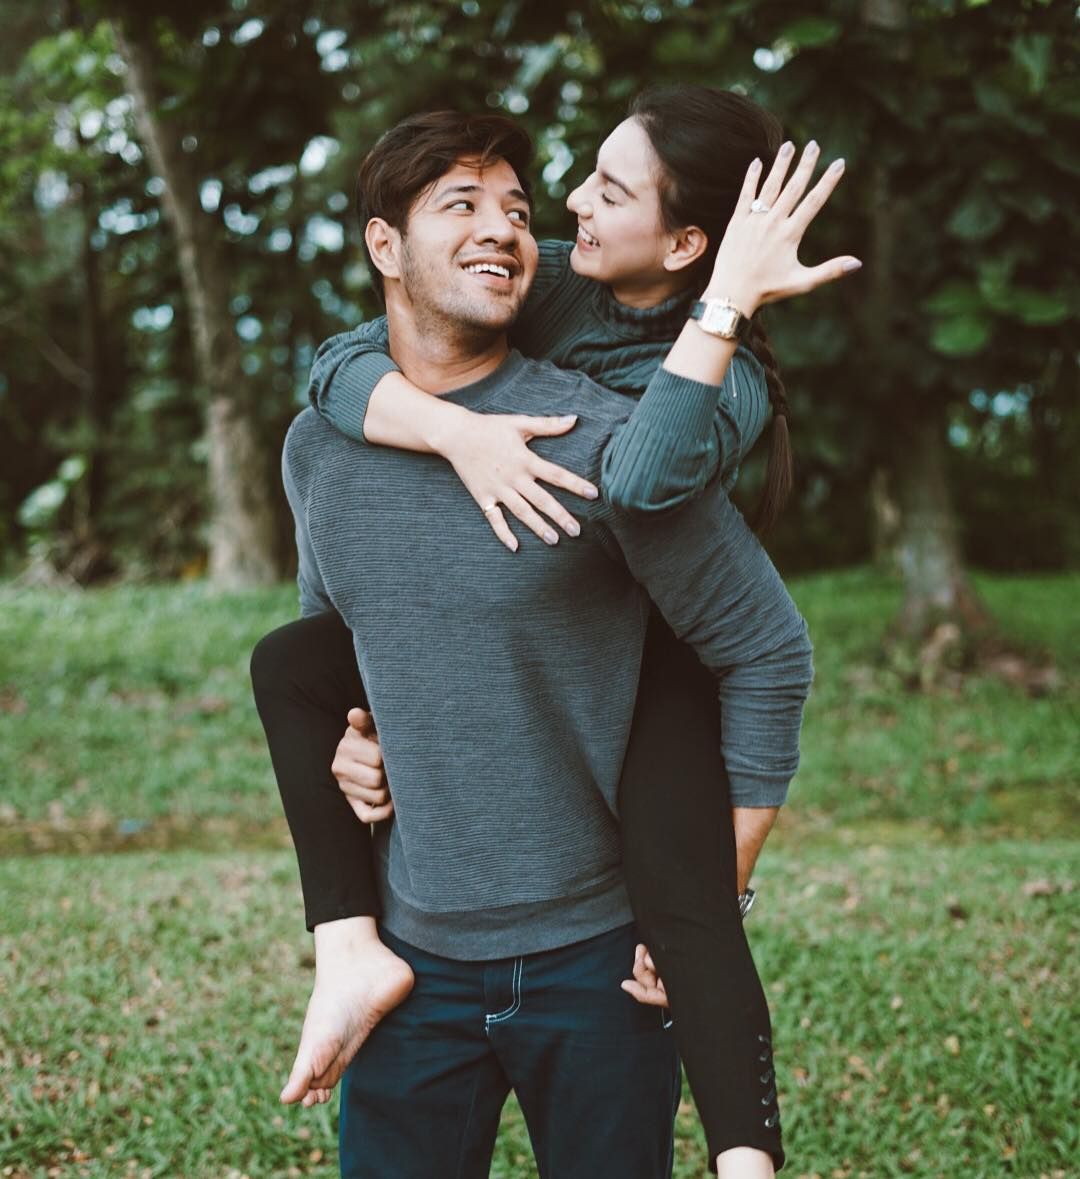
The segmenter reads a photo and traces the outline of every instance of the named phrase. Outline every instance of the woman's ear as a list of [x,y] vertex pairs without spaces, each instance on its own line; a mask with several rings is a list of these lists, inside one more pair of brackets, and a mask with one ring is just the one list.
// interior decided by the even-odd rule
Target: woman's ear
[[399,254],[401,239],[400,232],[383,219],[376,217],[369,220],[364,233],[365,242],[373,264],[385,279],[400,277]]
[[663,263],[666,270],[674,272],[690,267],[703,256],[708,247],[708,238],[704,231],[695,225],[677,231],[670,236],[670,244]]

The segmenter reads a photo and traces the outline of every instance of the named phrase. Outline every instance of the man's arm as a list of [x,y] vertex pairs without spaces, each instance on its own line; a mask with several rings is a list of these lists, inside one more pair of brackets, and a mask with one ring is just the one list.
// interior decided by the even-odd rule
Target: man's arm
[[811,647],[804,623],[771,561],[716,481],[701,496],[672,512],[659,515],[610,512],[608,522],[633,576],[643,586],[680,639],[689,643],[718,679],[722,713],[724,759],[731,784],[731,798],[734,808],[769,808],[782,806],[798,764],[801,720],[812,677]]
[[754,867],[766,840],[779,814],[779,807],[735,807],[732,811],[736,848],[736,866],[737,890],[740,895],[746,892],[751,879]]

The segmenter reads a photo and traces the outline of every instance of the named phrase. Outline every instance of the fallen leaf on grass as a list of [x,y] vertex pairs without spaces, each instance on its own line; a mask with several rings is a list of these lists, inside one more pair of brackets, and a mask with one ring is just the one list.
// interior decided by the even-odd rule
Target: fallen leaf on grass
[[1056,895],[1060,890],[1059,886],[1046,879],[1036,879],[1024,883],[1021,890],[1023,894],[1028,897],[1035,897]]

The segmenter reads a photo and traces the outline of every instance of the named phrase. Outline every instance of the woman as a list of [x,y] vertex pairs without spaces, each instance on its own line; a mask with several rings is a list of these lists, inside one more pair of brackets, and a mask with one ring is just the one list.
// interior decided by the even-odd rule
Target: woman
[[[728,486],[765,420],[766,387],[776,421],[763,517],[774,517],[791,479],[783,392],[760,323],[747,338],[751,355],[685,318],[694,294],[723,295],[744,314],[858,267],[855,259],[838,259],[808,271],[794,258],[798,240],[837,182],[843,166],[831,168],[801,203],[817,156],[812,144],[786,187],[783,181],[794,153],[772,116],[735,94],[681,86],[643,94],[600,150],[597,171],[567,201],[580,222],[577,243],[542,246],[541,270],[514,340],[524,351],[583,369],[612,387],[645,395],[604,456],[603,490],[624,511],[674,506],[697,492],[718,470]],[[737,893],[774,813],[741,816],[753,833],[740,840],[745,862],[739,865],[725,782],[715,686],[691,653],[657,620],[650,628],[634,725],[620,787],[625,873],[635,914],[668,986],[679,1045],[720,1174],[765,1175],[783,1163],[766,1002],[741,929]],[[293,624],[263,641],[252,664],[256,693],[301,863],[310,925],[317,926],[317,983],[297,1062],[282,1099],[322,1100],[369,1029],[410,987],[405,969],[375,938],[320,953],[319,931],[377,911],[372,886],[356,871],[364,836],[340,824],[325,793],[310,788],[328,762],[344,711],[362,697],[351,646],[340,621],[326,617]],[[575,536],[576,522],[535,479],[583,494],[596,494],[582,479],[534,456],[524,444],[535,432],[558,433],[570,426],[530,418],[463,420],[466,411],[412,388],[379,349],[385,338],[374,325],[325,344],[313,371],[313,395],[332,422],[360,440],[440,453],[451,461],[505,545],[517,548],[499,504],[552,544],[559,539],[541,511]],[[356,812],[369,821],[390,811],[374,764],[368,787],[356,790]],[[642,952],[629,990],[644,1001],[667,998]],[[365,973],[393,981],[377,995],[356,983]],[[763,159],[778,157],[752,207]],[[655,369],[681,322],[686,324],[659,371]]]

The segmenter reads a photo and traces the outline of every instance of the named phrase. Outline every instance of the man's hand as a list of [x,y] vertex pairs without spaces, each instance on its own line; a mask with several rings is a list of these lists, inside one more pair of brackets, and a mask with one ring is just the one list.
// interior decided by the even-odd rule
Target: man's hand
[[658,975],[650,953],[644,944],[638,944],[636,948],[632,979],[625,980],[620,984],[621,988],[642,1004],[667,1008],[669,1004],[663,982]]
[[371,713],[355,707],[348,714],[349,726],[338,745],[331,770],[347,800],[359,819],[367,824],[387,819],[393,812],[394,808],[390,795],[377,733]]
[[759,808],[737,807],[732,810],[736,844],[737,864],[737,892],[741,894],[746,891],[756,862],[766,839],[779,813],[779,807],[765,807]]

